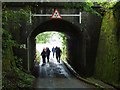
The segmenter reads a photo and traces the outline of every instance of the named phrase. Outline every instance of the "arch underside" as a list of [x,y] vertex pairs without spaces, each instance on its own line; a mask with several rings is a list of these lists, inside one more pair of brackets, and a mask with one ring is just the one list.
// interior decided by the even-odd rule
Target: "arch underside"
[[28,54],[29,70],[31,70],[33,66],[34,56],[36,52],[35,53],[36,49],[36,46],[35,37],[39,34],[43,32],[50,31],[55,31],[63,33],[67,36],[67,44],[68,52],[68,56],[67,60],[69,64],[70,64],[76,69],[82,68],[83,70],[82,66],[83,68],[85,64],[82,63],[84,63],[82,55],[83,53],[83,48],[81,47],[83,47],[82,43],[83,45],[82,41],[83,43],[82,39],[83,41],[82,37],[82,33],[79,27],[78,27],[72,23],[69,22],[64,20],[58,19],[53,19],[51,20],[50,20],[39,25],[36,29],[32,31],[28,39]]

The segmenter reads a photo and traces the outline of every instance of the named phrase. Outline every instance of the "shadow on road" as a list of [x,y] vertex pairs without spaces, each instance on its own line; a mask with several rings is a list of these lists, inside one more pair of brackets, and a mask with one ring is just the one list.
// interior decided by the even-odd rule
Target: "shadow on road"
[[90,90],[94,90],[95,88],[95,87],[77,79],[70,73],[63,63],[64,62],[59,63],[55,60],[57,59],[51,58],[49,63],[47,63],[43,65],[41,61],[39,65],[37,63],[35,67],[34,67],[35,69],[34,74],[36,77],[36,78],[33,82],[33,88],[37,88],[35,89],[39,88],[42,89],[44,88],[49,89],[53,89],[58,88],[62,89],[64,88],[69,89],[73,88],[71,89],[78,89],[80,90],[80,88],[88,88]]

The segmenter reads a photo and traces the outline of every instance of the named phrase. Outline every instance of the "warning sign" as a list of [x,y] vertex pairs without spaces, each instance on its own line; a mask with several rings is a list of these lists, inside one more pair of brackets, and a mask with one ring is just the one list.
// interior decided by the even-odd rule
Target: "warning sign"
[[62,19],[62,16],[61,18],[60,14],[56,8],[53,14],[52,13],[51,19]]

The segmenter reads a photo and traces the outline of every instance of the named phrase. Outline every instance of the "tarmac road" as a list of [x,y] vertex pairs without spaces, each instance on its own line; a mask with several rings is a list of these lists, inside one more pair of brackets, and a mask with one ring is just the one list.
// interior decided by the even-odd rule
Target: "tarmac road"
[[55,58],[51,58],[49,63],[47,63],[44,65],[43,66],[41,61],[39,67],[39,77],[34,80],[33,83],[33,88],[39,89],[37,88],[45,89],[50,90],[48,89],[52,90],[50,89],[54,90],[58,89],[58,88],[63,90],[64,89],[75,89],[79,90],[83,88],[87,88],[84,90],[88,89],[86,90],[96,90],[96,87],[88,84],[84,82],[79,80],[71,74],[62,62],[58,63]]

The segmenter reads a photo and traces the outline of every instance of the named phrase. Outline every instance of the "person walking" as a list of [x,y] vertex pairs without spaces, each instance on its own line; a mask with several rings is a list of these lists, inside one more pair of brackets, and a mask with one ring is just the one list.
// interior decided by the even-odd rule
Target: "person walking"
[[60,63],[61,55],[62,51],[61,51],[60,47],[56,47],[55,49],[56,53],[56,58],[59,63]]
[[54,46],[52,49],[53,57],[54,59],[55,50]]
[[43,64],[41,65],[45,65],[46,61],[46,49],[44,47],[42,53],[41,51],[42,60]]
[[49,62],[50,52],[51,52],[49,48],[47,46],[46,50],[47,62]]

